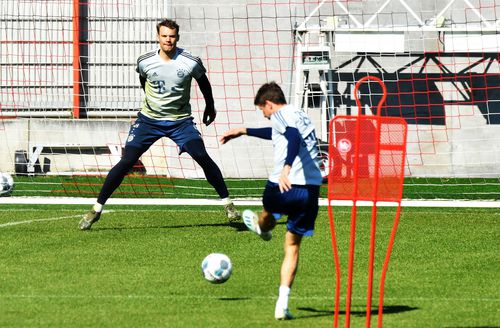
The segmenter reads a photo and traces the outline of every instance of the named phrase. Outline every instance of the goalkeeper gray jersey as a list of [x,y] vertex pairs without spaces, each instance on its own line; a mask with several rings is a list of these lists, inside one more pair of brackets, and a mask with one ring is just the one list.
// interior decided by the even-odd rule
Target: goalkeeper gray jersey
[[141,109],[141,113],[153,119],[166,120],[172,121],[182,119],[191,116],[190,95],[192,78],[199,79],[206,71],[200,58],[199,58],[181,48],[177,48],[175,56],[169,61],[163,60],[159,55],[159,49],[154,50],[142,55],[138,58],[136,71],[146,80],[145,89],[145,95]]

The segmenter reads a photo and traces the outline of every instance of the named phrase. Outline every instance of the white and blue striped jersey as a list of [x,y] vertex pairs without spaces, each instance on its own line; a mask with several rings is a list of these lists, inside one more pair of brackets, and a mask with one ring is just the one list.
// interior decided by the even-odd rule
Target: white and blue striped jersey
[[272,137],[274,153],[274,168],[269,178],[271,182],[278,183],[286,159],[288,147],[288,141],[284,134],[287,127],[295,128],[299,131],[301,138],[301,143],[299,148],[299,152],[292,165],[289,177],[291,183],[297,185],[322,185],[322,177],[319,166],[318,147],[314,126],[308,116],[302,111],[297,109],[291,105],[286,105],[276,112],[272,114],[270,118],[272,125]]
[[191,116],[190,94],[192,78],[198,79],[207,72],[202,62],[199,58],[181,48],[177,48],[175,56],[169,61],[163,60],[159,55],[159,49],[154,50],[142,55],[138,58],[136,71],[146,80],[145,89],[145,97],[142,104],[141,113],[150,118],[162,120],[169,120],[173,121],[185,118]]

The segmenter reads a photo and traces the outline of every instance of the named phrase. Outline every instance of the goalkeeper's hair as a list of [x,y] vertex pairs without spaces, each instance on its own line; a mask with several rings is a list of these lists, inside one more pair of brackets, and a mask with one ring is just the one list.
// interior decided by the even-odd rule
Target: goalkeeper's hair
[[176,30],[176,34],[179,35],[179,26],[176,22],[176,21],[169,19],[164,19],[158,23],[156,27],[158,35],[160,33],[160,29],[162,26],[166,27],[170,29],[174,29]]
[[261,106],[265,105],[266,101],[269,101],[273,103],[281,105],[283,104],[287,104],[284,94],[281,88],[277,83],[273,82],[269,82],[261,86],[257,92],[254,101],[254,105]]

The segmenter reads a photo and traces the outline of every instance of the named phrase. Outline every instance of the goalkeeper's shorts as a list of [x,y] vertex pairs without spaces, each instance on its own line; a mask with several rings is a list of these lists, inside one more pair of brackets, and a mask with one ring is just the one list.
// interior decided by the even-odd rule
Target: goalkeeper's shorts
[[184,152],[184,145],[191,140],[201,139],[201,135],[193,121],[193,117],[190,117],[175,121],[156,120],[139,113],[136,121],[131,126],[126,142],[126,146],[130,146],[142,149],[148,149],[154,142],[163,137],[169,138],[177,144],[180,153]]

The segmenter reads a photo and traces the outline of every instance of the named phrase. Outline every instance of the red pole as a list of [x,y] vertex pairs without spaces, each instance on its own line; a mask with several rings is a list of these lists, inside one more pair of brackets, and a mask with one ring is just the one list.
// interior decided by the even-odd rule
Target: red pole
[[73,15],[72,19],[73,23],[73,41],[72,39],[73,47],[73,118],[80,118],[80,75],[80,41],[79,43],[80,29],[79,23],[80,17],[79,0],[73,0]]
[[[334,259],[336,279],[335,295],[334,314],[334,319],[333,328],[338,328],[339,317],[340,311],[340,293],[341,287],[340,283],[341,281],[340,260],[339,256],[337,243],[334,222],[334,218],[331,201],[333,197],[331,195],[334,175],[333,171],[330,171],[328,177],[328,210],[330,225],[330,230],[332,238],[332,247]],[[329,166],[330,170],[334,167],[333,154],[333,147],[329,146]],[[333,134],[334,128],[334,121],[333,118],[330,122],[329,136],[330,144],[334,138]]]
[[330,230],[332,238],[332,246],[334,258],[336,278],[335,298],[334,311],[334,322],[333,327],[338,328],[338,319],[340,311],[340,281],[341,277],[340,266],[340,261],[338,252],[338,248],[336,239],[336,235],[334,225],[334,218],[330,201],[332,200],[328,200],[329,204],[328,209],[330,224]]
[[398,206],[396,212],[390,237],[387,251],[382,270],[380,281],[379,301],[378,316],[378,328],[382,328],[383,303],[385,283],[388,266],[397,230],[401,212],[401,202],[398,202]]
[[[371,327],[371,311],[372,301],[373,279],[373,271],[375,251],[376,226],[377,218],[378,187],[379,183],[380,157],[381,116],[382,107],[387,97],[387,92],[385,84],[379,78],[372,76],[366,76],[357,82],[354,89],[354,95],[359,111],[357,116],[361,116],[362,107],[361,102],[358,96],[358,90],[361,84],[365,81],[372,80],[377,82],[382,88],[383,95],[377,106],[376,120],[375,151],[374,180],[372,200],[373,201],[372,210],[371,224],[369,257],[368,272],[367,300],[366,307],[366,328]],[[360,130],[356,132],[356,139],[361,139]],[[356,178],[357,176],[357,167],[356,170]],[[356,153],[356,158],[359,156]]]
[[366,328],[371,328],[371,310],[372,304],[373,282],[373,278],[375,250],[376,227],[377,219],[377,203],[375,200],[372,206],[371,226],[370,241],[369,257],[368,272],[367,300],[366,307]]

